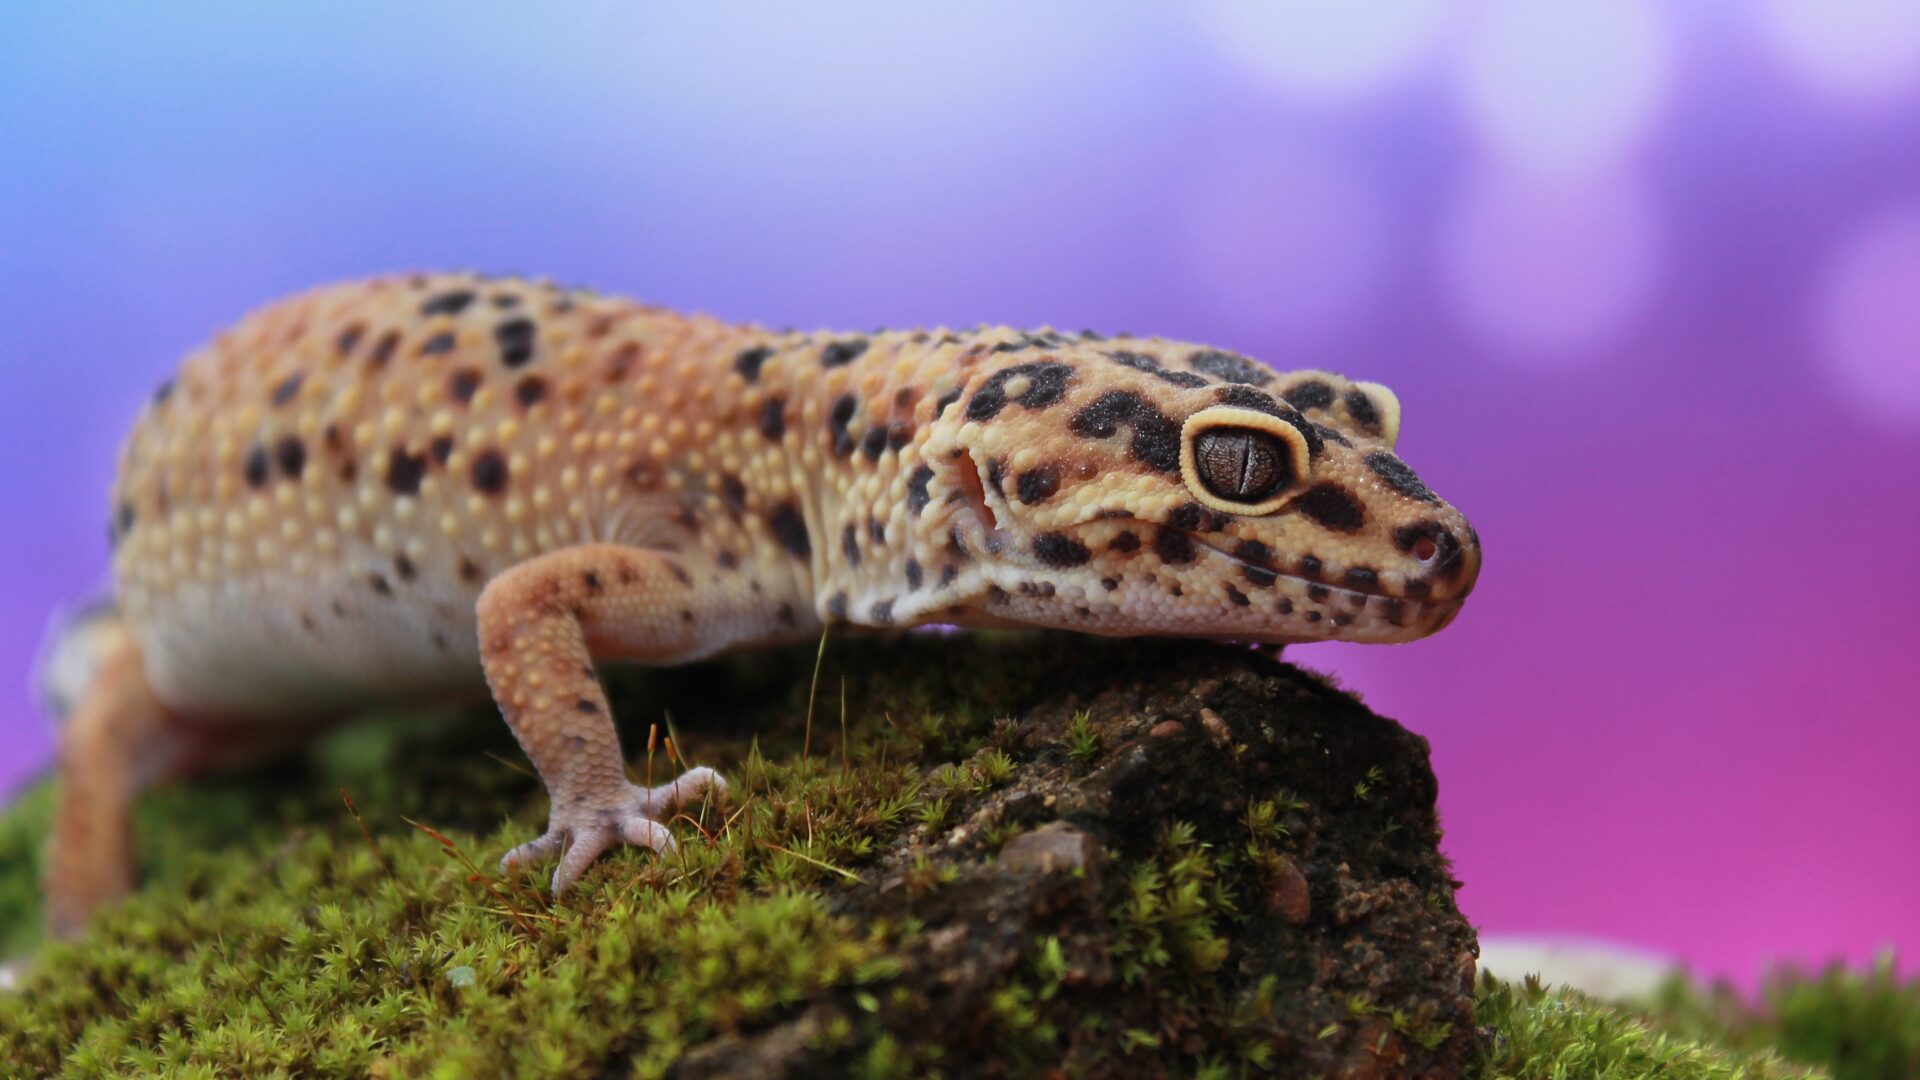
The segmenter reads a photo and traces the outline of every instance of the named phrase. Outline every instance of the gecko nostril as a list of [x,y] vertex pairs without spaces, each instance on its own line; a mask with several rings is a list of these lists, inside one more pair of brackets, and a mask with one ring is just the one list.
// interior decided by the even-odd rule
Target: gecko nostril
[[1416,559],[1422,562],[1426,562],[1434,558],[1438,552],[1438,544],[1429,536],[1421,536],[1414,543],[1412,553]]

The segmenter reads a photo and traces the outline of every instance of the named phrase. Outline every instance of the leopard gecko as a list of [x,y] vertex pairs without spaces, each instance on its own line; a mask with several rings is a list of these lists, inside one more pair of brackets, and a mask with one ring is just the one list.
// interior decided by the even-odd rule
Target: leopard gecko
[[551,284],[467,274],[393,276],[321,288],[258,310],[199,350],[152,396],[123,448],[110,512],[116,603],[70,635],[71,705],[60,735],[57,803],[47,882],[51,929],[65,935],[132,885],[131,801],[146,783],[309,735],[323,722],[358,709],[489,689],[552,800],[547,831],[505,855],[504,866],[559,855],[551,886],[561,892],[616,843],[670,850],[672,809],[726,790],[720,774],[700,767],[652,790],[630,783],[595,662],[682,663],[740,647],[815,639],[829,623],[882,629],[944,624],[1208,638],[1254,643],[1413,641],[1453,620],[1478,576],[1481,545],[1471,525],[1394,453],[1402,409],[1388,388],[1319,371],[1280,373],[1231,352],[1154,338],[993,328],[808,334],[732,324]]

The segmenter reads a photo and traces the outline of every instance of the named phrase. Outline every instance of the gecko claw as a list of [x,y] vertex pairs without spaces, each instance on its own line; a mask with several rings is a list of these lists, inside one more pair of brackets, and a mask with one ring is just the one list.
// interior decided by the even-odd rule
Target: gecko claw
[[562,896],[606,850],[620,843],[647,848],[663,856],[676,851],[676,842],[663,821],[677,810],[711,795],[718,802],[725,802],[728,787],[723,777],[710,768],[701,767],[689,770],[674,781],[649,789],[630,785],[611,806],[577,806],[553,812],[546,833],[511,850],[500,860],[503,873],[522,863],[540,860],[565,849],[552,877],[553,895]]

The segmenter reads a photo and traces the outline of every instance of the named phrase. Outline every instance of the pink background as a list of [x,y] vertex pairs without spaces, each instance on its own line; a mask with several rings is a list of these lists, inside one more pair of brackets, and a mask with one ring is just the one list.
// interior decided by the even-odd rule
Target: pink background
[[843,327],[989,320],[1168,334],[1390,383],[1406,403],[1403,455],[1477,523],[1488,557],[1477,596],[1445,635],[1401,649],[1318,646],[1296,650],[1432,740],[1464,908],[1489,931],[1594,935],[1672,952],[1744,981],[1773,959],[1867,958],[1879,946],[1920,942],[1920,555],[1920,5],[1902,0],[1669,4],[1640,0],[1380,2],[1369,5],[967,5],[964,14],[893,5],[704,6],[700,15],[601,4],[572,17],[490,14],[475,5],[8,7],[0,16],[0,461],[6,464],[0,557],[0,789],[44,769],[51,744],[26,676],[49,612],[100,582],[112,449],[132,414],[183,351],[253,304],[322,281],[411,266],[534,272],[739,319]]

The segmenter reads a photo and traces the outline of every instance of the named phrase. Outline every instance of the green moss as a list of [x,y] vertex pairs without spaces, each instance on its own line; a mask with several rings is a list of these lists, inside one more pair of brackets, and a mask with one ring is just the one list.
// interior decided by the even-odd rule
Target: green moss
[[[669,859],[625,849],[603,859],[562,903],[544,895],[545,868],[503,879],[491,871],[499,852],[539,831],[546,801],[503,725],[486,709],[400,723],[375,719],[332,734],[301,759],[268,771],[165,788],[142,799],[137,817],[144,886],[77,943],[43,946],[17,994],[0,995],[0,1060],[11,1075],[441,1075],[699,1071],[699,1055],[776,1029],[790,1032],[814,1066],[865,1078],[967,1073],[969,1068],[913,1035],[942,991],[928,982],[923,919],[962,915],[1003,895],[977,869],[1032,822],[1004,801],[1039,774],[1068,799],[1074,782],[1115,766],[1155,718],[1069,703],[1045,732],[1006,719],[1071,666],[1099,668],[1083,644],[1005,646],[971,637],[966,663],[951,663],[955,641],[863,647],[842,692],[833,649],[811,732],[801,723],[815,654],[811,647],[667,674],[624,674],[610,688],[629,748],[645,748],[652,723],[679,716],[675,740],[691,759],[725,766],[737,792],[730,807],[704,807],[675,824],[682,848]],[[1315,828],[1307,799],[1273,788],[1214,822],[1160,820],[1106,876],[1109,926],[1098,939],[1071,924],[1014,941],[1014,961],[983,998],[1006,1072],[1027,1075],[1056,1065],[1063,1045],[1090,1047],[1095,1072],[1168,1068],[1216,1078],[1254,1075],[1273,1067],[1289,986],[1271,975],[1242,978],[1271,925],[1252,886],[1299,855],[1289,845]],[[1763,1052],[1771,1044],[1850,1077],[1912,1075],[1913,1045],[1888,1033],[1914,1030],[1920,994],[1885,975],[1863,980],[1833,976],[1776,990],[1764,1021],[1716,996],[1671,994],[1652,1019],[1570,994],[1482,983],[1479,1022],[1493,1032],[1476,1067],[1481,1077],[1769,1077],[1799,1075]],[[0,954],[15,956],[38,941],[37,863],[50,803],[42,786],[0,815]],[[1322,1036],[1336,1046],[1359,1030],[1384,1030],[1429,1049],[1458,1031],[1365,993],[1352,993]],[[1394,786],[1363,762],[1353,766],[1345,814],[1380,813]],[[1109,961],[1123,1009],[1082,1008],[1088,968]],[[1145,998],[1206,1020],[1217,1040],[1174,1035]],[[971,821],[974,841],[937,852],[908,843]],[[634,763],[639,778],[678,771],[664,748]],[[850,906],[859,888],[894,901]]]

